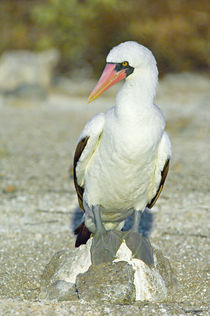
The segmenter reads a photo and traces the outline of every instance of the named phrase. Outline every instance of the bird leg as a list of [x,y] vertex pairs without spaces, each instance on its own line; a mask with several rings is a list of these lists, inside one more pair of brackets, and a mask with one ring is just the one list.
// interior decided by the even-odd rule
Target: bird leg
[[136,211],[135,209],[134,214],[134,220],[132,228],[127,232],[125,236],[125,240],[126,244],[131,251],[132,251],[133,257],[141,260],[145,262],[146,264],[150,265],[154,263],[153,256],[153,252],[152,247],[148,238],[142,236],[140,232],[139,233],[139,228],[142,212],[140,211]]
[[139,230],[139,227],[141,219],[142,213],[141,211],[136,211],[135,209],[134,214],[134,216],[133,225],[131,229],[133,232],[137,232],[138,234]]
[[92,210],[94,215],[95,220],[96,230],[95,234],[93,235],[93,239],[91,247],[91,258],[92,264],[98,264],[108,262],[112,262],[116,256],[116,253],[120,246],[122,241],[121,240],[121,232],[113,231],[106,231],[103,224],[101,220],[100,209],[99,205],[95,205],[97,206],[93,206]]

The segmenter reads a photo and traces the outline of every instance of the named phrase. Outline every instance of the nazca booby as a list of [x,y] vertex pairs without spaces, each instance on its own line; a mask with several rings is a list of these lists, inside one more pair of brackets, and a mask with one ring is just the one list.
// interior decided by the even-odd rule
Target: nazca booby
[[141,236],[138,231],[142,211],[146,208],[150,208],[154,205],[160,194],[166,178],[168,171],[171,154],[171,146],[169,138],[165,130],[165,120],[158,106],[154,105],[154,100],[158,78],[158,72],[155,58],[150,50],[136,42],[127,41],[111,49],[106,59],[107,63],[102,75],[89,97],[89,102],[95,99],[110,87],[119,81],[125,79],[124,83],[117,95],[115,105],[106,112],[95,115],[85,126],[78,140],[74,158],[74,180],[80,206],[84,212],[84,222],[74,231],[77,235],[76,247],[87,242],[92,232],[95,237],[95,243],[92,255],[96,252],[110,256],[110,261],[114,256],[121,243],[118,231],[122,229],[125,219],[134,212],[134,221],[132,229],[125,239],[127,245],[132,251],[134,256],[141,259],[146,255],[141,253],[145,251],[150,255],[143,261],[151,263],[151,247],[149,242],[137,249],[142,242]]

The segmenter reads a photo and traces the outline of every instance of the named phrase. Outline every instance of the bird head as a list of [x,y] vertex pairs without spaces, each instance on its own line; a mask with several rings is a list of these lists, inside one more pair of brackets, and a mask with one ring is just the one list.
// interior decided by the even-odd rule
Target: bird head
[[156,61],[151,51],[145,47],[133,41],[128,41],[118,45],[111,49],[106,59],[107,63],[103,72],[98,82],[95,87],[92,91],[89,97],[88,101],[90,102],[94,100],[98,97],[105,91],[116,83],[124,79],[135,77],[135,73],[142,70],[146,68],[153,68],[157,73]]

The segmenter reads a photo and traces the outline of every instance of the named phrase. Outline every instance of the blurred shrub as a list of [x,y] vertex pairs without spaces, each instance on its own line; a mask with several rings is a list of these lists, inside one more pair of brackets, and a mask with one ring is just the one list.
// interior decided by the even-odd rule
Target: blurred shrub
[[198,1],[194,0],[119,0],[18,0],[1,0],[0,10],[5,12],[0,15],[1,38],[0,51],[11,48],[27,48],[40,50],[55,47],[59,49],[62,56],[58,71],[65,72],[89,65],[96,73],[101,71],[105,62],[105,56],[114,45],[126,40],[135,40],[149,47],[153,52],[158,60],[159,68],[162,73],[170,71],[201,70],[207,68],[208,60],[208,0]]

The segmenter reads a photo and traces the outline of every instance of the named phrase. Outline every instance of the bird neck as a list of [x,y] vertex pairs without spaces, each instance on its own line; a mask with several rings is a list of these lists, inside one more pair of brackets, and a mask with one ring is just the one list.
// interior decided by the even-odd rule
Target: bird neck
[[120,90],[117,95],[116,102],[116,112],[119,119],[127,119],[130,117],[134,119],[138,119],[150,114],[154,107],[153,105],[156,92],[156,89],[158,77],[157,67],[155,70],[153,69],[141,69],[141,71],[137,70],[133,76],[127,78],[124,84]]

